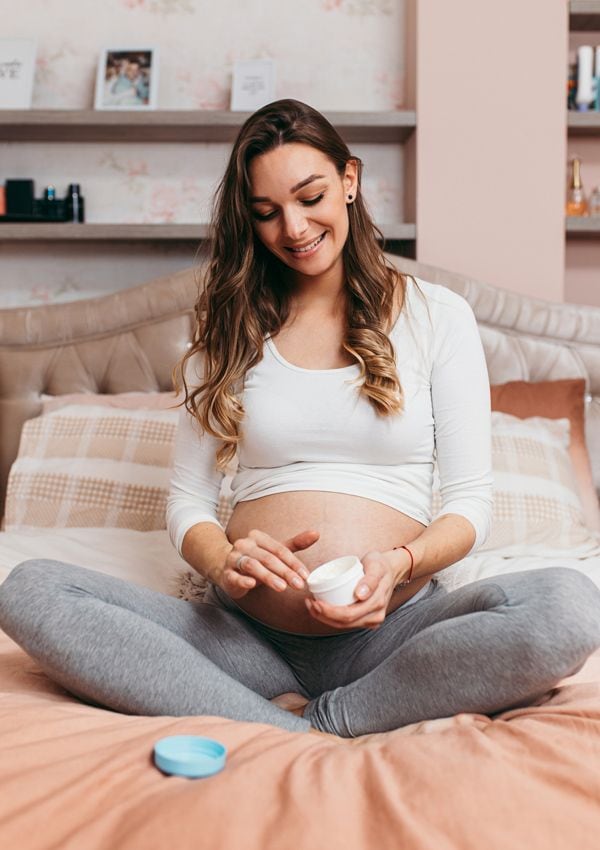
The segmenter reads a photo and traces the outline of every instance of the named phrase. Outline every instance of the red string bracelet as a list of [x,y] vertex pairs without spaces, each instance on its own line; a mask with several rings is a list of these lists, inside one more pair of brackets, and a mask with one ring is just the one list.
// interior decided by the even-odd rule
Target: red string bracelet
[[407,585],[411,582],[414,563],[413,555],[411,551],[407,546],[403,545],[398,547],[393,547],[394,550],[403,549],[407,551],[410,557],[410,567],[409,571],[408,576],[404,581],[398,583],[395,587],[402,587]]

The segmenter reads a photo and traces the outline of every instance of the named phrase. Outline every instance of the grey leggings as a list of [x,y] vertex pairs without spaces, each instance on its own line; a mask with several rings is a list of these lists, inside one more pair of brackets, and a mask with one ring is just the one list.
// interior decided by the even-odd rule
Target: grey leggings
[[[274,725],[291,731],[307,731],[310,727],[348,737],[389,730],[417,721],[468,712],[490,714],[529,703],[541,696],[564,677],[579,670],[590,653],[600,646],[600,591],[590,579],[573,569],[553,568],[501,575],[475,582],[450,592],[434,579],[419,601],[399,607],[376,629],[358,629],[329,636],[298,635],[269,627],[244,614],[228,596],[212,586],[204,602],[185,601],[89,569],[52,560],[36,559],[18,564],[0,587],[0,626],[57,682],[84,702],[128,714],[159,715],[210,715]],[[286,691],[297,691],[310,700],[302,718],[268,701]]]

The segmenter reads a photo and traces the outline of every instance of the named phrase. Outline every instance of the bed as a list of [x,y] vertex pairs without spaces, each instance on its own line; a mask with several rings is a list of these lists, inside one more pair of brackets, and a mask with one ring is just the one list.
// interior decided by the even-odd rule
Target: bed
[[[239,722],[216,716],[131,716],[86,704],[55,684],[5,633],[0,632],[0,846],[9,850],[95,850],[210,847],[222,850],[416,848],[420,850],[597,849],[600,832],[600,651],[535,704],[495,716],[461,714],[348,741],[294,733],[265,724]],[[198,274],[191,269],[108,296],[61,305],[0,311],[0,496],[4,518],[0,539],[0,583],[21,560],[43,556],[80,564],[184,598],[201,598],[206,584],[176,555],[164,527],[164,499],[174,430],[170,370],[191,338]],[[600,309],[527,299],[447,271],[389,255],[400,270],[459,291],[471,304],[478,319],[495,396],[495,436],[499,506],[490,546],[439,574],[449,588],[501,572],[565,565],[586,572],[600,587]],[[212,777],[192,780],[163,774],[152,762],[154,741],[175,734],[203,735],[220,740],[227,748],[226,768]],[[220,509],[225,519],[228,511],[226,478]]]

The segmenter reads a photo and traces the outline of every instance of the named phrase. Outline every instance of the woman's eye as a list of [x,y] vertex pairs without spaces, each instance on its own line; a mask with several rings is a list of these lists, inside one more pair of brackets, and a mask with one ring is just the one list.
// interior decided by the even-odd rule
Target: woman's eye
[[317,203],[323,198],[325,193],[324,192],[312,199],[306,199],[302,200],[303,204],[311,206],[316,204]]
[[274,211],[268,214],[262,215],[256,212],[251,213],[255,219],[262,221],[267,221],[271,219],[276,215],[276,211]]
[[[272,211],[271,213],[265,214],[261,214],[257,212],[251,212],[254,218],[260,221],[266,221],[270,220],[276,216],[277,211]],[[310,199],[302,199],[301,202],[304,205],[308,206],[312,206],[318,203],[323,198],[325,193],[323,192],[314,198]]]

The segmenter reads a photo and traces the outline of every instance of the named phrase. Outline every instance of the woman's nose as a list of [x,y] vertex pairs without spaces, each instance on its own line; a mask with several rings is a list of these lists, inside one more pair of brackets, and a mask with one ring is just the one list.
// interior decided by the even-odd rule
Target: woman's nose
[[292,210],[294,211],[287,212],[284,217],[284,225],[287,238],[293,241],[297,241],[307,230],[308,224],[305,214],[300,210]]

